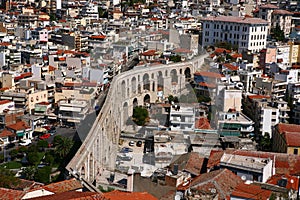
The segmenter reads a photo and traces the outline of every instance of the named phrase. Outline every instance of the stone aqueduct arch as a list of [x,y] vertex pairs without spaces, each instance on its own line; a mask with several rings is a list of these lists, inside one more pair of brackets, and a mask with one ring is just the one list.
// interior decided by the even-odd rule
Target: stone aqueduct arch
[[[98,115],[89,133],[74,157],[69,163],[66,168],[73,176],[84,180],[84,182],[93,183],[101,174],[103,169],[114,170],[119,140],[119,135],[125,126],[126,121],[132,114],[133,107],[137,105],[143,105],[145,101],[153,103],[157,100],[157,92],[163,90],[165,96],[172,93],[172,82],[181,79],[181,87],[184,87],[185,83],[185,79],[190,78],[193,73],[203,64],[204,57],[199,57],[189,62],[141,68],[137,68],[118,75],[114,78],[111,84],[110,89],[101,110]],[[179,89],[179,83],[177,83],[178,87]]]

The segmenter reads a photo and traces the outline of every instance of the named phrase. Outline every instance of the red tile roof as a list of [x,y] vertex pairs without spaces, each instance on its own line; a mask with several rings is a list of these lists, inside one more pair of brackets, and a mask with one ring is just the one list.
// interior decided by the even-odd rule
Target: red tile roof
[[156,50],[148,50],[144,52],[141,54],[144,56],[152,56],[156,55]]
[[114,191],[106,193],[104,193],[104,197],[109,200],[157,200],[157,198],[146,192],[127,192],[115,190]]
[[232,71],[237,71],[239,69],[238,66],[235,66],[229,63],[224,64],[222,65],[224,66],[228,69]]
[[236,53],[232,55],[231,54],[232,58],[238,59],[236,58],[242,58],[242,54],[241,54]]
[[281,10],[275,10],[271,13],[273,14],[284,15],[293,15],[293,13],[286,10],[283,10],[279,9]]
[[214,52],[217,54],[230,53],[231,51],[224,48],[216,48]]
[[12,102],[9,100],[0,100],[0,105],[6,104]]
[[18,80],[29,77],[33,76],[32,75],[32,73],[31,72],[27,72],[22,74],[21,75],[14,78],[15,81]]
[[207,77],[212,78],[220,78],[223,76],[221,74],[213,72],[207,72],[203,71],[201,72],[195,72],[194,75],[199,76]]
[[50,105],[52,103],[46,102],[41,102],[36,104],[40,105]]
[[203,82],[200,82],[199,85],[203,87],[212,88],[216,88],[216,84]]
[[286,141],[287,146],[290,147],[300,147],[300,131],[296,132],[298,133],[292,132],[284,132],[284,136]]
[[25,194],[25,192],[23,191],[15,190],[4,188],[0,188],[0,198],[4,200],[13,200],[22,199],[22,198]]
[[220,162],[221,159],[224,153],[224,151],[222,150],[211,150],[210,155],[208,161],[207,168],[209,169],[214,167],[215,166],[219,166]]
[[198,119],[195,123],[195,128],[198,129],[211,129],[210,123],[208,119],[206,117],[202,117]]
[[104,35],[93,35],[89,37],[92,39],[104,39],[107,37]]
[[16,134],[6,129],[4,129],[4,130],[0,132],[0,138],[5,138],[9,136],[16,136]]
[[177,164],[180,171],[185,171],[197,176],[200,175],[201,170],[202,170],[205,159],[204,157],[200,156],[200,154],[196,152],[189,152],[191,153],[186,153],[179,156],[172,161],[169,167],[171,168],[169,169],[173,169],[174,165]]
[[55,193],[60,193],[70,191],[75,191],[75,190],[83,188],[82,184],[77,180],[74,177],[73,179],[65,180],[60,182],[54,183],[44,186],[42,187],[46,190]]
[[16,123],[11,125],[6,126],[6,127],[15,131],[24,130],[28,129],[31,127],[29,126],[23,121],[20,121]]
[[263,189],[259,186],[258,185],[241,183],[235,189],[230,196],[233,197],[237,197],[243,199],[260,200],[265,199],[269,199],[270,195],[271,195],[272,191]]
[[[199,176],[192,180],[191,185],[192,190],[196,190],[200,193],[202,193],[214,195],[219,195],[219,199],[224,199],[228,198],[231,193],[239,184],[243,182],[241,178],[229,170],[227,169],[222,169],[214,171],[213,171]],[[212,192],[212,189],[216,190],[214,191],[216,192]]]
[[276,128],[278,129],[279,133],[281,133],[281,134],[285,132],[295,132],[300,133],[300,125],[295,124],[291,124],[279,123]]
[[251,99],[262,99],[267,98],[268,99],[272,97],[265,95],[248,95],[248,98]]
[[49,67],[49,71],[55,71],[57,68],[53,66],[50,65]]
[[287,188],[289,190],[291,189],[295,191],[298,190],[299,178],[295,177],[297,176],[286,175],[288,174],[284,175],[276,174],[274,175],[267,180],[267,183],[275,185],[278,185],[278,181],[283,179],[288,180],[287,183],[286,187],[284,188]]
[[35,200],[55,200],[53,199],[62,200],[107,200],[102,193],[92,192],[80,192],[72,191],[68,191],[62,193],[50,195],[33,198],[30,199]]

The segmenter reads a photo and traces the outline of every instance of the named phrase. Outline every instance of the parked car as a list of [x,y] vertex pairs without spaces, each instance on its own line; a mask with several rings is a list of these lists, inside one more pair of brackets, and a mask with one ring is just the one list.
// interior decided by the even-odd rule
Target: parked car
[[32,143],[30,139],[21,139],[19,143],[20,146],[27,146],[31,144]]
[[53,135],[56,134],[56,130],[51,129],[47,132],[51,134],[49,135]]
[[142,141],[137,141],[136,145],[137,147],[141,147],[143,143]]
[[48,133],[45,134],[40,136],[39,139],[44,140],[44,139],[48,139],[51,135]]
[[5,148],[5,149],[9,149],[15,147],[15,143],[10,143],[6,145]]
[[129,144],[129,146],[134,146],[135,142],[134,141],[130,141]]
[[128,147],[123,147],[120,152],[120,153],[124,153],[133,152],[133,149],[132,149]]

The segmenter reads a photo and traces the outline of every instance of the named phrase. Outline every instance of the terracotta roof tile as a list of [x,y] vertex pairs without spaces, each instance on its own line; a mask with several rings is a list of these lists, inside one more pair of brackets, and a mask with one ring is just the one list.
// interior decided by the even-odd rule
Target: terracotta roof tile
[[42,187],[46,190],[55,193],[60,193],[68,191],[72,191],[83,188],[82,184],[77,180],[74,177],[73,179],[65,180],[60,182],[54,183],[53,183]]
[[241,184],[238,185],[233,192],[232,191],[231,197],[237,197],[243,199],[259,200],[264,199],[269,199],[270,195],[271,195],[272,191],[263,189],[259,186],[258,185],[241,183]]
[[284,15],[293,15],[293,13],[286,10],[283,10],[279,9],[281,10],[275,10],[271,13],[273,14]]
[[284,175],[276,174],[274,175],[267,180],[267,183],[275,185],[278,185],[278,181],[283,179],[287,180],[287,184],[285,188],[289,189],[289,190],[291,189],[295,191],[298,190],[299,177],[298,179],[296,176],[286,175],[288,174]]
[[107,37],[104,35],[93,35],[89,37],[92,39],[104,39]]
[[156,50],[148,50],[144,52],[141,54],[144,56],[153,56],[157,54]]
[[190,173],[194,175],[200,175],[201,170],[202,170],[205,158],[199,155],[199,153],[195,152],[189,152],[191,153],[186,153],[181,155],[171,162],[170,167],[172,170],[175,164],[178,164],[178,169],[181,171],[185,171]]
[[261,5],[260,8],[265,8],[274,9],[278,9],[278,7],[272,4],[263,4],[265,5]]
[[238,23],[247,24],[265,24],[269,23],[265,20],[258,18],[248,18],[232,16],[209,16],[211,17],[202,18],[202,21],[211,21],[228,22]]
[[202,117],[198,119],[195,123],[195,128],[198,129],[211,129],[210,123],[208,119],[206,117]]
[[33,198],[30,199],[35,200],[55,200],[53,199],[62,200],[107,200],[102,193],[90,192],[82,192],[70,191],[66,191],[68,192],[64,192],[56,194],[44,196]]
[[222,65],[224,66],[228,69],[232,71],[238,71],[239,67],[237,66],[235,66],[229,63],[224,64]]
[[295,124],[291,124],[279,123],[276,127],[281,134],[285,132],[295,132],[300,133],[300,125]]
[[6,129],[4,129],[4,130],[0,132],[0,138],[5,138],[9,136],[16,136],[16,134]]
[[10,200],[14,200],[21,199],[25,194],[25,192],[23,191],[15,190],[4,188],[0,188],[0,195],[1,199]]
[[286,141],[287,146],[290,147],[300,147],[300,131],[296,132],[298,133],[292,132],[284,132],[284,136]]
[[194,75],[199,76],[207,77],[212,78],[220,78],[223,76],[221,74],[213,72],[207,72],[203,71],[201,72],[195,72]]
[[216,84],[203,82],[199,82],[199,85],[203,87],[212,88],[216,88]]
[[6,104],[12,102],[9,100],[0,100],[0,105]]
[[220,162],[221,159],[224,153],[224,151],[222,150],[211,150],[210,155],[208,161],[207,168],[209,169],[214,167],[215,166],[219,166]]
[[25,130],[30,128],[30,126],[28,126],[24,121],[20,121],[16,123],[11,125],[7,126],[6,127],[15,131],[21,130]]
[[104,193],[104,197],[110,200],[144,200],[142,199],[149,200],[157,200],[157,198],[156,198],[150,194],[146,192],[127,192],[115,190],[114,191],[106,193]]
[[[222,169],[214,171],[213,171],[199,176],[192,180],[191,187],[192,188],[197,191],[201,193],[212,194],[217,194],[219,195],[219,199],[224,199],[228,198],[231,193],[239,184],[243,182],[241,178],[229,170],[227,169]],[[217,191],[214,193],[212,193],[212,189],[214,189]]]
[[251,99],[262,99],[267,98],[268,99],[272,97],[265,95],[248,95],[248,98]]
[[230,53],[231,51],[224,48],[216,48],[214,52],[217,54]]

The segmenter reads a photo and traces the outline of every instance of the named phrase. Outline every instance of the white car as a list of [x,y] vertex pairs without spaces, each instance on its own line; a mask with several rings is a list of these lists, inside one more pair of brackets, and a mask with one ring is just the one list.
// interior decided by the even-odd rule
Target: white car
[[19,145],[23,146],[27,146],[32,143],[30,139],[22,139],[21,141],[20,139]]

